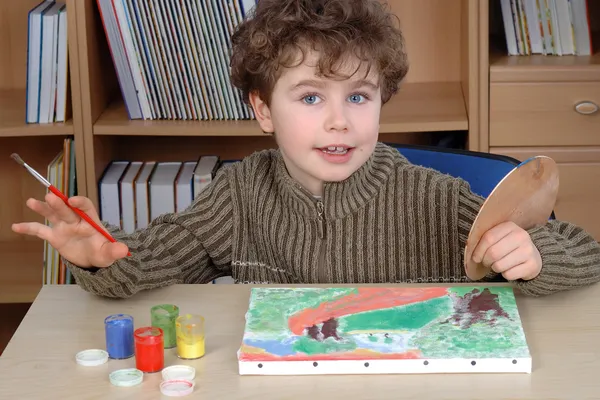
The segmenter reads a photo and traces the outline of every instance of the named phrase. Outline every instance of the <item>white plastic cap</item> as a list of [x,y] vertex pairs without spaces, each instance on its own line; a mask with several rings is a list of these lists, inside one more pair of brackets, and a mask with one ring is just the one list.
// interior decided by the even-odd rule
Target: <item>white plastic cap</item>
[[188,380],[192,381],[195,377],[195,368],[187,365],[174,365],[167,367],[162,370],[162,374],[163,380],[174,380],[179,379]]
[[160,387],[161,393],[167,396],[177,397],[180,396],[184,396],[192,393],[194,389],[194,382],[188,380],[180,379],[174,379],[161,382]]
[[116,386],[125,387],[129,387],[134,386],[140,384],[143,380],[143,372],[135,368],[129,368],[117,370],[109,374],[109,378],[111,383]]
[[108,354],[106,351],[99,349],[87,349],[89,350],[84,350],[76,354],[76,361],[79,365],[86,366],[97,366],[106,363],[108,360]]

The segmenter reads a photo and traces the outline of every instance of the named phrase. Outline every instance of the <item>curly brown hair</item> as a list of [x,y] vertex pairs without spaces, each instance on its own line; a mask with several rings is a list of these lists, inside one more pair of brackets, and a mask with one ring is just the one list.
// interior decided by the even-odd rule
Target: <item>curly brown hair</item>
[[238,25],[232,37],[231,78],[233,85],[241,90],[245,101],[249,104],[249,94],[256,91],[262,100],[270,105],[271,93],[281,72],[281,67],[292,67],[299,57],[302,64],[307,51],[316,50],[319,55],[317,70],[320,75],[327,77],[342,77],[339,69],[350,56],[367,63],[369,71],[374,65],[379,74],[382,102],[387,102],[397,91],[400,83],[408,71],[408,62],[404,47],[404,39],[399,27],[394,24],[395,15],[387,10],[386,5],[377,0],[260,0],[248,18]]

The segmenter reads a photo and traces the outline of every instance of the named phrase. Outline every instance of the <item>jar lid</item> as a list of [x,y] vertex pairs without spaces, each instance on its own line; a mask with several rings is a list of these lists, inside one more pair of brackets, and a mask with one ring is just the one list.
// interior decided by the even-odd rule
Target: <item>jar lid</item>
[[194,388],[194,382],[188,380],[182,379],[172,379],[161,382],[160,387],[161,393],[167,396],[184,396],[189,394],[193,392]]
[[84,350],[76,354],[76,361],[79,365],[86,366],[97,366],[106,363],[108,360],[108,354],[105,350],[97,349],[87,349],[89,350]]
[[157,340],[163,340],[164,333],[162,329],[158,327],[150,326],[140,327],[134,331],[134,337],[145,342],[150,342],[154,343]]
[[192,381],[195,377],[195,368],[187,365],[174,365],[167,367],[162,370],[162,376],[164,380],[175,380],[179,379],[188,380]]
[[111,383],[116,386],[127,387],[134,386],[140,384],[143,380],[143,372],[135,368],[129,368],[117,370],[109,374],[109,378]]

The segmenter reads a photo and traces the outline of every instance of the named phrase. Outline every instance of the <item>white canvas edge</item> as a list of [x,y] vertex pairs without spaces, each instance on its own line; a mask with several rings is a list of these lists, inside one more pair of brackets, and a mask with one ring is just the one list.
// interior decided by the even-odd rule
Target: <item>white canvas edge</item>
[[416,374],[439,373],[532,373],[532,359],[528,358],[507,358],[441,359],[414,359],[392,360],[386,359],[352,360],[294,361],[239,361],[239,375],[324,375],[335,374],[339,375],[352,374]]

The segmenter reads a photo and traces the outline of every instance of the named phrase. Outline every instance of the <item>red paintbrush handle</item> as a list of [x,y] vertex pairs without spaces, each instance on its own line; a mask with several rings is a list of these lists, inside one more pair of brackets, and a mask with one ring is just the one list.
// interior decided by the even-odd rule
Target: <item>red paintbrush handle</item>
[[[107,239],[111,242],[115,243],[117,241],[113,237],[88,216],[85,212],[75,207],[73,207],[68,203],[68,199],[62,192],[52,185],[50,185],[49,190],[63,200],[63,202],[83,219],[87,222]],[[130,252],[128,252],[128,256],[132,256]]]

